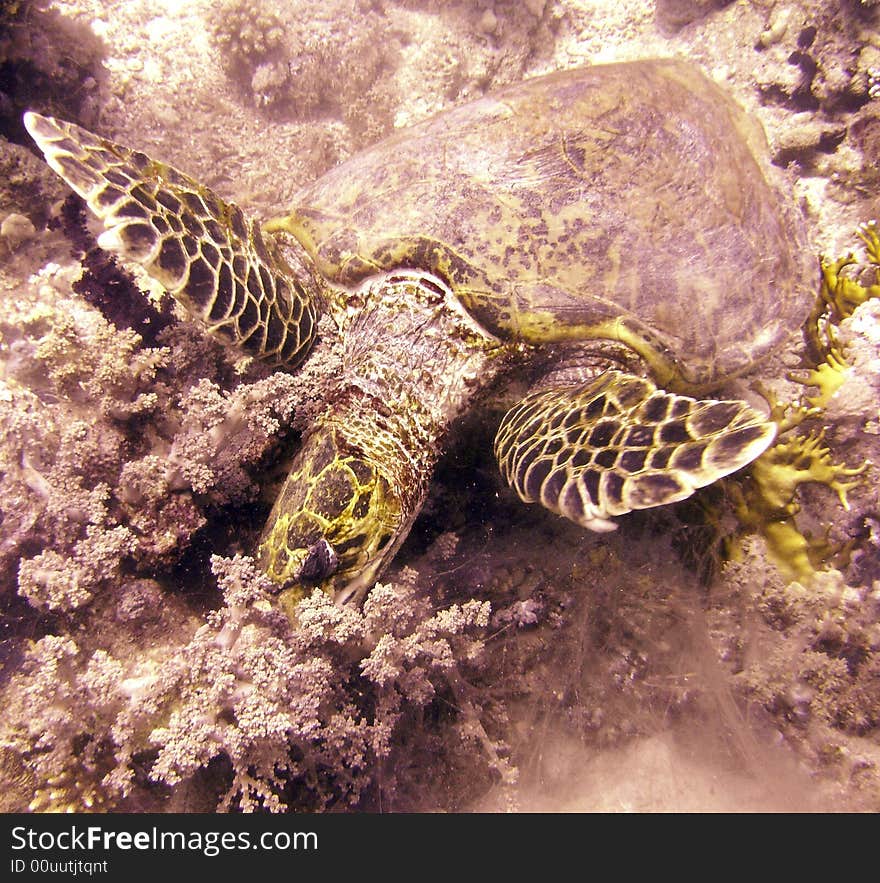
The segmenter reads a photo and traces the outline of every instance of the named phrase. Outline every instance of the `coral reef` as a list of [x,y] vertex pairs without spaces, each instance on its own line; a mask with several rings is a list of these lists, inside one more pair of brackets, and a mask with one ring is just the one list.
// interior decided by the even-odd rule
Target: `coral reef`
[[[72,639],[49,635],[31,644],[7,700],[10,717],[19,723],[4,732],[4,773],[8,786],[20,780],[18,799],[26,799],[32,781],[22,769],[50,785],[30,797],[30,809],[124,806],[140,790],[133,806],[151,807],[158,798],[155,784],[177,786],[217,761],[225,766],[218,807],[244,810],[325,809],[339,805],[368,807],[372,799],[394,800],[400,778],[406,786],[405,770],[398,775],[392,758],[401,729],[410,734],[413,722],[451,680],[458,682],[479,659],[488,615],[487,603],[473,600],[432,613],[404,586],[378,586],[363,611],[338,610],[320,591],[300,604],[297,631],[269,602],[267,581],[249,558],[213,558],[212,565],[223,594],[223,606],[209,616],[183,647],[156,639],[138,654],[123,646],[86,651]],[[125,613],[129,625],[150,617],[149,607],[138,602]],[[373,771],[391,757],[378,795]],[[169,610],[157,614],[163,625],[181,633]],[[157,790],[167,800],[168,788]]]
[[698,20],[730,2],[730,0],[656,0],[656,17],[660,26],[673,32],[690,23]]
[[0,139],[0,216],[5,221],[12,214],[26,217],[36,226],[43,227],[48,219],[51,204],[65,198],[69,192],[45,164],[39,160],[25,147]]
[[[158,293],[109,264],[51,207],[66,194],[57,179],[25,149],[19,114],[27,106],[80,121],[162,156],[252,209],[280,212],[298,186],[393,128],[526,76],[600,60],[672,53],[696,59],[765,125],[774,155],[807,210],[814,242],[836,255],[857,222],[878,213],[877,3],[624,1],[605,5],[568,0],[461,2],[385,0],[290,6],[270,0],[155,8],[113,0],[0,3],[0,227],[0,296],[0,703],[0,809],[20,810],[551,809],[880,809],[879,536],[877,497],[880,299],[864,295],[878,283],[864,263],[824,262],[826,322],[805,359],[800,347],[767,368],[775,402],[798,398],[791,372],[808,386],[803,409],[822,409],[781,441],[803,466],[871,463],[847,494],[848,511],[826,485],[804,482],[773,511],[793,520],[809,564],[792,583],[778,571],[761,534],[744,539],[738,559],[723,561],[718,539],[739,532],[734,502],[716,490],[668,512],[634,515],[614,534],[596,536],[512,502],[498,483],[488,424],[457,426],[424,513],[396,562],[359,611],[339,611],[318,594],[303,601],[296,630],[275,613],[249,557],[287,459],[322,406],[323,384],[339,372],[339,354],[328,346],[297,375],[268,375],[167,314]],[[15,16],[27,11],[30,43]]]
[[874,38],[880,13],[876,6],[854,3],[837,9],[824,4],[775,3],[768,26],[759,41],[760,55],[756,77],[762,101],[770,108],[789,111],[788,123],[774,142],[774,161],[780,165],[796,164],[804,175],[827,177],[844,202],[852,202],[858,195],[877,191],[877,107],[871,96],[880,66],[880,50]]
[[[418,718],[476,664],[489,616],[488,604],[468,598],[437,611],[407,583],[379,588],[363,612],[339,611],[321,593],[301,603],[297,630],[276,610],[250,558],[213,559],[220,592],[185,600],[209,574],[210,534],[238,511],[237,535],[218,534],[214,541],[251,549],[265,512],[255,479],[278,453],[290,424],[308,420],[322,395],[310,372],[298,378],[236,363],[217,345],[177,323],[159,329],[151,346],[124,322],[112,323],[74,294],[79,273],[100,288],[85,255],[82,266],[50,264],[14,293],[9,282],[0,353],[0,483],[3,499],[3,658],[17,669],[3,689],[8,713],[0,740],[7,805],[14,810],[155,808],[173,803],[191,782],[210,808],[265,809],[363,806],[415,789],[414,782],[396,784],[392,754]],[[129,279],[115,290],[118,315],[140,315],[143,307],[119,302],[147,298]],[[36,250],[65,240],[45,231],[29,247]],[[211,803],[202,780],[208,769],[218,770]],[[388,761],[380,795],[375,774]],[[204,570],[193,580],[186,567]]]
[[[733,686],[739,696],[761,708],[772,726],[810,768],[819,768],[863,807],[876,809],[877,796],[873,776],[880,758],[874,735],[880,716],[880,691],[877,684],[878,616],[878,586],[849,586],[837,570],[815,575],[809,583],[791,582],[765,572],[761,546],[755,541],[747,550],[742,562],[728,564],[725,583],[732,595],[715,598],[708,611],[710,631],[723,659],[734,674]],[[738,627],[731,628],[730,611],[738,606],[747,614]]]
[[33,0],[22,0],[15,3],[4,3],[0,9],[0,132],[6,138],[21,144],[27,143],[27,136],[21,121],[22,113],[30,107],[38,105],[47,111],[93,125],[99,111],[105,46],[89,27]]
[[266,0],[226,0],[212,24],[212,32],[217,51],[232,80],[244,87],[256,106],[275,113],[286,112],[298,118],[309,118],[324,113],[339,116],[350,129],[356,143],[370,143],[385,134],[391,126],[387,81],[393,65],[387,42],[372,39],[375,12],[357,10],[358,4],[348,4],[354,17],[350,28],[340,32],[329,19],[323,28],[312,22],[286,24]]
[[[808,347],[801,357],[809,370],[789,374],[789,380],[818,391],[815,395],[802,394],[797,402],[772,402],[771,415],[780,428],[776,443],[750,466],[748,482],[732,484],[738,518],[743,526],[763,532],[770,555],[788,578],[809,581],[816,571],[850,555],[858,545],[853,534],[833,536],[832,526],[827,523],[820,537],[809,537],[800,530],[795,517],[801,508],[798,498],[800,486],[809,483],[824,485],[836,493],[845,512],[851,511],[848,495],[852,490],[859,496],[863,537],[873,503],[873,494],[863,492],[875,484],[872,474],[877,455],[876,444],[871,443],[878,390],[876,380],[876,340],[861,339],[851,331],[852,325],[869,332],[870,325],[854,315],[880,296],[880,243],[875,222],[860,226],[858,234],[866,248],[866,263],[860,266],[853,253],[834,261],[821,260],[822,280],[815,307],[804,328]],[[829,431],[834,437],[834,449],[865,454],[861,464],[852,468],[836,461],[825,439]],[[859,369],[852,369],[847,360],[851,349]],[[803,434],[797,427],[812,426]]]
[[[227,74],[258,108],[276,118],[290,117],[318,122],[337,119],[346,129],[347,152],[378,140],[392,129],[443,108],[447,103],[480,94],[488,87],[520,79],[530,50],[528,39],[541,26],[545,3],[541,0],[524,3],[500,2],[475,9],[474,4],[437,2],[424,4],[424,25],[413,10],[388,8],[362,0],[333,0],[320,16],[291,18],[282,4],[268,0],[226,0],[210,23],[215,49]],[[403,109],[410,91],[420,95],[412,112]],[[411,79],[419,84],[412,90]]]

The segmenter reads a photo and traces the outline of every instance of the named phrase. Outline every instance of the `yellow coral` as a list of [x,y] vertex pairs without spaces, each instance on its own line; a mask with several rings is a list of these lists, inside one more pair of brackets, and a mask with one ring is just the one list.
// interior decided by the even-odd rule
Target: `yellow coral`
[[83,770],[72,771],[66,770],[46,781],[46,786],[37,789],[28,808],[30,812],[45,813],[89,813],[100,812],[104,808],[105,800],[100,787],[99,778]]
[[806,420],[818,417],[845,380],[849,366],[836,342],[837,324],[852,314],[858,306],[873,297],[880,297],[880,232],[876,221],[859,226],[858,235],[865,246],[868,267],[876,276],[871,284],[862,284],[863,272],[855,276],[846,269],[859,265],[853,253],[833,261],[822,258],[822,285],[807,328],[817,362],[802,374],[789,374],[790,379],[819,391],[792,403],[776,402],[771,408],[770,418],[779,426],[779,441],[753,463],[750,472],[750,484],[737,492],[736,511],[740,522],[747,528],[761,532],[767,541],[771,555],[785,576],[803,581],[811,578],[830,552],[829,544],[821,539],[809,539],[800,532],[794,517],[799,509],[796,497],[798,486],[807,482],[820,482],[835,491],[843,507],[849,509],[847,492],[860,483],[854,478],[864,472],[869,463],[853,468],[835,462],[829,449],[824,443],[824,430],[781,438]]
[[793,501],[798,485],[807,482],[818,482],[826,485],[836,492],[845,509],[850,509],[845,493],[857,485],[859,481],[842,481],[841,479],[859,475],[866,469],[867,463],[853,469],[834,462],[830,450],[824,444],[824,430],[803,435],[796,435],[785,442],[779,442],[755,461],[752,470],[752,478],[759,488],[762,499],[770,506],[793,514],[795,510]]
[[835,393],[843,384],[846,378],[846,374],[850,367],[836,347],[832,347],[827,354],[822,362],[802,375],[790,374],[790,379],[803,385],[817,387],[819,391],[817,395],[810,397],[805,397],[806,402],[819,411],[825,408]]
[[845,509],[850,509],[846,493],[860,482],[844,480],[862,474],[869,464],[851,468],[834,462],[829,448],[824,446],[824,430],[796,436],[777,443],[754,462],[750,471],[751,484],[737,496],[736,515],[746,527],[760,531],[766,540],[771,557],[788,579],[809,580],[816,572],[818,565],[826,559],[831,550],[823,539],[807,539],[798,528],[794,518],[799,509],[796,497],[798,487],[803,483],[816,482],[824,484],[836,492]]
[[853,278],[853,274],[844,272],[847,268],[860,266],[855,254],[851,252],[833,261],[823,257],[820,262],[822,281],[817,303],[809,322],[808,330],[811,340],[820,352],[826,351],[833,346],[834,327],[843,319],[851,316],[857,307],[871,298],[880,297],[880,234],[876,220],[860,225],[856,233],[865,245],[868,268],[861,267],[860,277],[866,268],[874,273],[874,282],[864,285],[861,278]]

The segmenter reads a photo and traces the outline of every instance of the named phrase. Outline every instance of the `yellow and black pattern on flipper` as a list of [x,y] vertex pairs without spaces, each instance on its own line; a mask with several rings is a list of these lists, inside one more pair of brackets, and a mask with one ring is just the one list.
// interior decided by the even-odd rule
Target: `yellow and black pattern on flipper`
[[244,216],[238,207],[223,200],[181,172],[69,123],[27,112],[23,122],[50,165],[89,206],[106,228],[99,238],[99,246],[141,265],[214,335],[275,366],[290,366],[306,353],[315,336],[317,309],[315,300],[292,274],[271,239],[264,239],[258,224]]
[[675,502],[748,464],[766,450],[775,437],[776,426],[743,401],[700,400],[659,390],[650,380],[610,370],[586,385],[545,390],[529,395],[504,417],[495,439],[495,452],[502,474],[526,503],[537,502],[585,527],[595,530],[610,530],[615,526],[609,519],[631,511]]

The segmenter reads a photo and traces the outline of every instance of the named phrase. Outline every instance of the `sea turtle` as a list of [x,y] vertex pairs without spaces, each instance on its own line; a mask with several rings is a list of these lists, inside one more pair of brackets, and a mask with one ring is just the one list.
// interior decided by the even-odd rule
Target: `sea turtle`
[[344,342],[344,367],[320,418],[304,439],[260,541],[257,559],[288,601],[307,586],[321,585],[341,603],[363,597],[405,538],[424,500],[448,427],[503,375],[533,378],[535,387],[502,419],[494,446],[501,472],[519,496],[594,530],[609,530],[624,512],[675,502],[756,459],[774,440],[775,424],[746,401],[705,398],[725,381],[747,371],[789,336],[809,310],[811,273],[797,223],[768,177],[764,136],[733,101],[698,69],[680,60],[645,60],[564,71],[523,82],[405,129],[336,167],[300,193],[290,214],[262,225],[176,169],[70,124],[28,112],[24,122],[50,164],[105,223],[98,244],[144,266],[212,334],[270,364],[291,370],[311,351],[319,316],[329,311]]

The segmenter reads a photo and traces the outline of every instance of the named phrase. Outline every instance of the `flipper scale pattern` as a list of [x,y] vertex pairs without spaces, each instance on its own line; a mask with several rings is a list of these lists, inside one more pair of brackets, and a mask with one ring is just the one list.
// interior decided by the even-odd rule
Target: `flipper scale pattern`
[[81,196],[106,227],[97,242],[103,248],[141,265],[158,281],[211,333],[274,366],[292,366],[306,353],[315,336],[318,309],[314,299],[292,273],[272,241],[265,239],[258,224],[245,216],[239,208],[173,168],[67,122],[27,112],[24,123],[50,165]]
[[612,518],[634,510],[672,503],[689,497],[695,490],[745,466],[762,453],[775,438],[776,426],[743,401],[700,400],[659,390],[650,380],[613,370],[582,386],[546,389],[527,396],[504,417],[496,437],[495,452],[503,475],[525,503],[535,502],[593,531],[614,529]]

